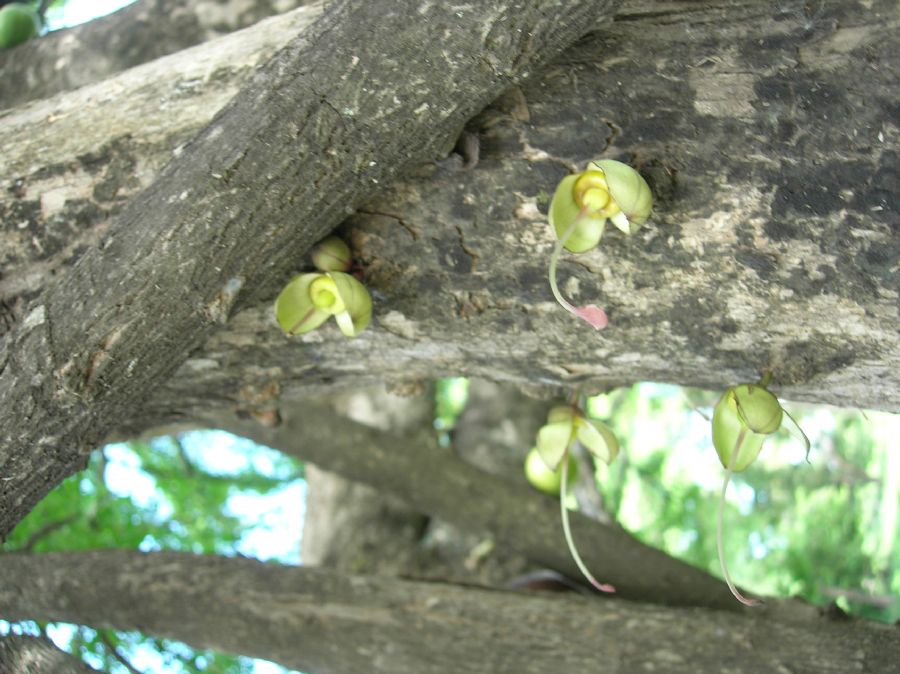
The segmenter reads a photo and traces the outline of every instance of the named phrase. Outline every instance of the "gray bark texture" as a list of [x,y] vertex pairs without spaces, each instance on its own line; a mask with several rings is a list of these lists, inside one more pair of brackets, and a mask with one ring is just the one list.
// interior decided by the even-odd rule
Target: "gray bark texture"
[[[775,391],[789,398],[900,411],[900,337],[897,330],[900,17],[896,2],[629,1],[608,24],[613,2],[337,2],[317,3],[122,72],[105,80],[0,112],[0,534],[9,531],[37,500],[80,465],[95,443],[168,424],[211,422],[376,488],[360,501],[394,515],[407,542],[437,519],[498,542],[537,564],[578,576],[562,542],[557,503],[508,478],[513,459],[494,476],[439,448],[425,428],[374,428],[339,414],[320,397],[387,381],[392,390],[421,391],[436,376],[465,374],[514,385],[545,398],[579,386],[588,392],[644,379],[721,389],[772,369]],[[642,545],[615,527],[574,516],[573,532],[593,572],[618,586],[618,597],[538,597],[476,588],[274,567],[238,560],[115,552],[46,556],[4,555],[0,570],[0,618],[64,619],[172,636],[196,645],[264,657],[312,672],[673,672],[889,672],[900,659],[896,628],[819,616],[811,608],[775,600],[756,612],[740,609],[720,581]],[[546,223],[547,200],[562,177],[595,157],[627,160],[649,180],[657,202],[652,222],[629,240],[611,230],[598,250],[562,260],[560,285],[573,302],[604,304],[612,324],[600,334],[577,322],[552,301],[545,274],[554,238]],[[301,338],[285,338],[274,323],[270,304],[313,242],[334,228],[349,242],[376,304],[373,326],[351,341],[329,324]],[[462,453],[470,460],[497,453],[471,439]],[[384,507],[387,492],[406,503]],[[393,569],[417,567],[399,556]]]
[[[429,489],[443,493],[426,515],[407,504],[429,505],[411,489],[391,493],[381,487],[389,475],[382,470],[364,471],[364,484],[324,470],[304,459],[307,492],[301,554],[302,563],[357,574],[377,574],[503,587],[545,571],[516,549],[514,537],[503,534],[500,520],[470,523],[455,507],[472,498],[461,476],[445,478],[443,470],[454,470],[459,461],[452,460],[444,464],[440,475],[433,471],[420,476]],[[421,433],[421,429],[434,425],[434,397],[430,387],[424,394],[399,396],[380,389],[358,391],[338,399],[349,403],[346,409],[336,408],[339,414],[386,432],[367,439],[360,451],[368,455],[384,439],[380,452],[399,453],[414,460],[417,453],[434,452],[454,455],[493,475],[525,485],[523,464],[541,419],[546,417],[549,402],[528,398],[514,388],[480,380],[470,380],[468,404],[448,446],[438,446],[432,433]],[[315,415],[316,423],[332,430],[327,439],[320,439],[331,448],[331,454],[343,454],[356,434],[343,435],[347,420],[326,411]],[[303,459],[310,440],[301,430],[299,438],[279,431],[268,436],[280,451]],[[285,414],[290,418],[307,418],[302,402]],[[339,471],[351,462],[330,462],[326,459],[322,466],[332,465]],[[526,501],[538,494],[520,491]],[[509,501],[507,505],[517,511],[523,505]],[[590,481],[587,468],[581,476]]]
[[[540,494],[526,484],[495,476],[435,447],[434,436],[424,426],[415,434],[397,435],[338,417],[326,407],[309,401],[303,405],[303,415],[285,416],[279,426],[269,427],[250,421],[229,420],[228,416],[208,418],[211,425],[288,453],[352,480],[377,488],[379,492],[398,495],[416,510],[441,519],[472,532],[491,533],[506,548],[517,551],[534,562],[578,580],[581,576],[566,546],[561,527],[558,500]],[[604,525],[573,512],[571,519],[573,535],[585,560],[595,575],[610,583],[626,598],[673,605],[713,607],[732,611],[739,608],[725,584],[702,571],[642,543],[617,526]],[[521,467],[517,466],[514,474],[521,474]]]
[[95,670],[73,656],[60,650],[46,638],[15,636],[0,637],[0,672],[7,674],[93,674]]
[[3,84],[0,90],[0,109],[13,107],[102,80],[123,70],[188,48],[222,35],[251,26],[272,15],[309,4],[308,0],[139,0],[114,13],[81,25],[47,34],[40,39],[30,41],[14,49],[0,50],[0,76]]
[[[437,157],[451,147],[464,123],[501,92],[573,42],[609,11],[607,2],[523,0],[501,4],[486,2],[461,7],[410,1],[383,3],[337,1],[308,29],[268,62],[141,194],[132,199],[110,220],[100,241],[88,249],[58,282],[46,288],[0,345],[0,535],[6,532],[52,487],[83,464],[85,454],[122,419],[130,418],[152,391],[238,307],[265,294],[288,273],[299,256],[375,192],[417,164]],[[441,45],[423,57],[422,44]]]
[[646,671],[693,674],[699,672],[823,674],[857,672],[880,674],[895,671],[900,651],[897,627],[829,617],[811,609],[783,607],[740,613],[671,608],[573,595],[542,596],[439,583],[423,583],[380,577],[348,576],[321,569],[281,567],[244,559],[123,551],[101,551],[36,555],[7,554],[0,569],[0,605],[6,618],[72,621],[125,630],[138,629],[183,640],[192,646],[261,657],[313,674],[344,674],[350,672],[516,674],[589,671],[601,674],[629,674]]
[[[188,418],[212,399],[240,404],[239,391],[272,385],[299,394],[375,380],[404,380],[465,373],[532,386],[605,386],[646,379],[720,388],[773,368],[777,390],[794,399],[898,410],[897,263],[897,11],[893,3],[823,5],[814,11],[802,3],[671,3],[630,3],[611,26],[571,50],[530,85],[511,91],[470,125],[481,138],[481,162],[469,171],[452,161],[428,169],[368,204],[344,225],[376,295],[376,325],[351,343],[327,326],[301,339],[286,340],[274,329],[268,304],[278,284],[258,291],[267,301],[237,314],[198,351],[132,419],[118,419],[121,429],[139,429],[179,413]],[[302,10],[272,20],[266,32],[249,29],[198,48],[189,58],[174,57],[130,71],[106,86],[129,94],[104,100],[102,85],[7,114],[0,135],[14,153],[0,159],[5,230],[0,291],[9,325],[22,322],[34,297],[99,238],[107,223],[227,100],[269,52],[259,45],[287,39]],[[544,277],[552,238],[545,223],[546,197],[569,168],[597,155],[634,159],[655,187],[656,222],[628,241],[612,232],[599,250],[563,261],[562,287],[574,300],[604,302],[612,316],[612,327],[598,335],[572,321],[553,304]],[[205,250],[197,259],[216,263]]]

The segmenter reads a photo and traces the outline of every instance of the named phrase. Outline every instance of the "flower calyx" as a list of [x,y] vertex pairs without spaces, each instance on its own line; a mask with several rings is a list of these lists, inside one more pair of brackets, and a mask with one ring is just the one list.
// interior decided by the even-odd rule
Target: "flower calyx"
[[608,220],[626,234],[632,234],[648,219],[652,208],[652,194],[646,182],[634,168],[615,160],[597,160],[589,163],[584,171],[564,178],[557,187],[549,207],[549,220],[558,240],[550,259],[549,280],[554,297],[562,307],[599,331],[607,326],[608,318],[604,310],[597,305],[575,306],[563,298],[558,288],[556,277],[556,268],[563,249],[576,253],[587,252],[598,245]]
[[359,280],[342,270],[349,269],[352,263],[352,256],[346,244],[336,237],[328,237],[313,249],[313,262],[320,271],[297,275],[286,285],[276,299],[274,307],[276,319],[284,332],[290,335],[302,334],[315,329],[325,322],[329,317],[334,316],[340,330],[346,337],[355,337],[370,324],[372,316],[372,301],[369,292]]

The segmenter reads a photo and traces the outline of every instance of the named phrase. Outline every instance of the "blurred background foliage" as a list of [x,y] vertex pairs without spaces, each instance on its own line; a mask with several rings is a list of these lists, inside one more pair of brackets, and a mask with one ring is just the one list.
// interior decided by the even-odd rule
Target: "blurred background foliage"
[[[106,548],[185,551],[233,556],[239,554],[298,564],[301,521],[296,512],[289,532],[278,511],[303,497],[296,487],[303,482],[303,464],[281,453],[218,431],[199,432],[106,446],[93,454],[86,470],[67,479],[52,492],[14,529],[1,551],[53,552]],[[65,650],[78,655],[93,667],[114,674],[159,673],[276,674],[287,670],[259,660],[191,649],[178,641],[148,637],[136,632],[123,632],[72,625],[27,622],[11,625],[0,620],[0,633],[44,634]],[[269,542],[272,537],[287,542],[280,549]]]
[[[731,480],[725,515],[725,550],[735,582],[761,595],[796,596],[820,605],[834,601],[844,611],[889,623],[900,619],[900,550],[897,545],[900,492],[900,457],[895,439],[900,436],[900,416],[789,403],[785,405],[811,439],[813,448],[808,464],[802,444],[782,430],[765,444],[758,460]],[[715,544],[717,499],[724,471],[711,444],[709,418],[719,393],[652,384],[641,384],[589,400],[589,413],[609,423],[622,441],[622,455],[611,467],[598,466],[598,486],[611,515],[639,539],[720,576]]]

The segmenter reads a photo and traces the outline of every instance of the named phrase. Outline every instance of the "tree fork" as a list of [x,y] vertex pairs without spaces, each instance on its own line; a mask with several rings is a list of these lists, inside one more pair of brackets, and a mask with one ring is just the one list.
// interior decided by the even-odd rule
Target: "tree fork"
[[24,319],[0,345],[0,536],[8,532],[45,493],[84,464],[84,457],[118,419],[126,418],[237,306],[288,273],[297,258],[366,199],[415,164],[434,159],[450,147],[465,121],[504,90],[566,47],[610,13],[614,2],[527,0],[471,3],[462,8],[414,1],[356,2],[336,1],[313,26],[276,55],[155,180],[114,218],[101,242],[83,255],[67,275],[33,302]]

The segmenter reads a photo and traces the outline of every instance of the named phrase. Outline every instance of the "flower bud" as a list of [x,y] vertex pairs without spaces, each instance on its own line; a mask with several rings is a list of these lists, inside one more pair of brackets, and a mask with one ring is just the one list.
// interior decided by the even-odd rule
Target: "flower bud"
[[325,272],[331,272],[333,271],[344,272],[348,271],[352,265],[352,255],[350,249],[346,243],[336,236],[329,236],[315,245],[312,251],[312,258],[314,266],[319,270]]
[[19,2],[14,2],[0,8],[0,48],[12,47],[25,42],[39,33],[41,28],[41,19],[37,12],[29,5]]
[[[549,469],[546,465],[538,452],[537,448],[533,448],[526,457],[525,468],[526,477],[529,483],[538,490],[553,496],[559,495],[561,490],[562,466],[558,467],[555,471]],[[568,479],[573,482],[577,479],[578,471],[577,461],[571,454],[568,458]]]

